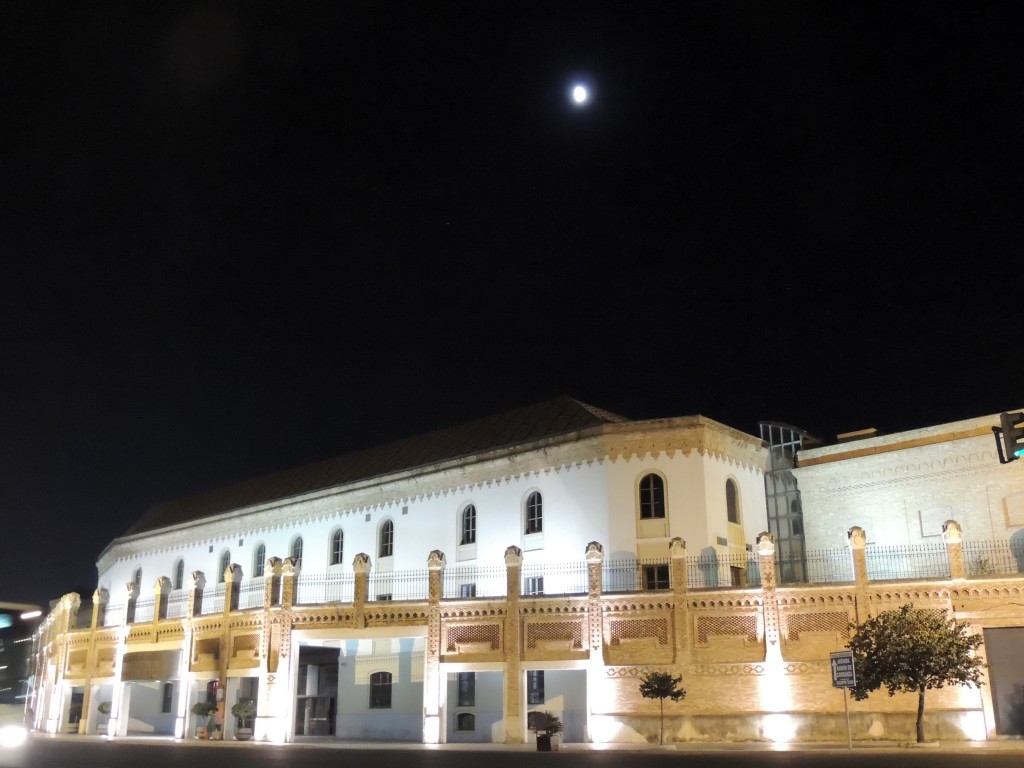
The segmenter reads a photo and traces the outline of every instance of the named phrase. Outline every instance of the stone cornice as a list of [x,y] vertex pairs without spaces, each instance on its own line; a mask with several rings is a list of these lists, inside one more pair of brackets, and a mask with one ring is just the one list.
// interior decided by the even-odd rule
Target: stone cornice
[[901,461],[894,461],[892,456],[885,457],[875,454],[848,458],[844,463],[815,464],[796,467],[793,472],[803,492],[815,490],[825,494],[842,494],[881,487],[896,486],[947,477],[991,472],[998,462],[990,432],[986,441],[978,440],[960,444],[961,450],[955,453],[933,450],[919,445],[916,450],[906,449]]

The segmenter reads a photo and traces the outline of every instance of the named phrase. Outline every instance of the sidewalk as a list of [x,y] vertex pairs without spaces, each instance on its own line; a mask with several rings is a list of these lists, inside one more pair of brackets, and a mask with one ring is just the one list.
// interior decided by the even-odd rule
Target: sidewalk
[[[198,747],[215,748],[229,746],[248,748],[275,748],[279,749],[326,748],[345,750],[420,750],[500,752],[533,752],[537,750],[533,743],[519,744],[485,744],[459,743],[435,744],[337,741],[330,738],[308,738],[286,744],[250,741],[208,741],[189,738],[177,740],[169,736],[132,735],[113,739],[104,736],[33,733],[33,738],[48,739],[129,742],[170,742]],[[576,743],[562,744],[559,750],[568,752],[601,751],[632,752],[667,751],[702,753],[738,751],[751,752],[844,752],[850,749],[846,742],[810,742],[788,743],[754,742],[677,742],[664,745],[639,743]],[[929,742],[921,745],[912,742],[854,741],[852,749],[859,752],[868,751],[891,753],[904,753],[908,751],[922,751],[932,753],[957,753],[983,751],[1016,752],[1024,753],[1024,739],[1001,739],[975,742],[961,741]]]

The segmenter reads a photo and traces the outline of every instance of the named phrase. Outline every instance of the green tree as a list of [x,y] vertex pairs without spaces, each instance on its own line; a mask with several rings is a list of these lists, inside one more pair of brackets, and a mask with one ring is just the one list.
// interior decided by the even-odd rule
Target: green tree
[[982,642],[982,636],[968,633],[968,625],[946,617],[942,611],[915,609],[911,603],[896,610],[885,611],[854,628],[856,632],[847,646],[854,654],[856,685],[850,691],[854,699],[863,700],[872,692],[884,686],[892,697],[896,692],[918,693],[916,729],[917,742],[924,742],[923,719],[926,691],[950,685],[981,685],[983,662],[975,653]]
[[642,696],[649,699],[659,699],[660,705],[660,726],[659,741],[663,746],[664,724],[664,702],[667,697],[675,701],[681,701],[687,693],[678,685],[682,682],[682,677],[674,677],[666,672],[649,671],[642,678],[639,689]]

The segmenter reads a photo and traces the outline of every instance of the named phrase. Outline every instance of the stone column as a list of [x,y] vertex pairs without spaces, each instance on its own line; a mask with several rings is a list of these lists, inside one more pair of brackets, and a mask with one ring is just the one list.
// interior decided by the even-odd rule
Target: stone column
[[428,592],[428,614],[426,652],[423,689],[424,700],[423,743],[430,744],[440,743],[441,737],[443,714],[441,707],[442,687],[445,683],[441,680],[440,667],[440,651],[441,629],[440,604],[443,592],[443,576],[446,560],[444,553],[439,550],[434,550],[429,553],[427,564],[429,577]]
[[603,546],[598,542],[592,541],[587,544],[585,551],[588,578],[587,633],[588,664],[587,669],[587,741],[594,741],[593,726],[594,706],[600,700],[596,693],[601,690],[605,669],[603,654],[603,614],[602,607],[603,573]]
[[191,573],[191,584],[188,599],[188,612],[190,617],[197,617],[201,615],[202,611],[203,594],[205,589],[206,582],[204,572],[197,570]]
[[125,585],[126,591],[125,611],[123,624],[128,625],[135,622],[136,603],[139,595],[139,587],[134,582],[130,582]]
[[762,587],[763,616],[766,647],[766,661],[782,661],[781,650],[779,616],[776,587],[775,560],[775,546],[773,536],[767,532],[762,532],[757,536],[756,547],[761,575]]
[[265,586],[266,590],[265,607],[280,605],[281,593],[281,573],[282,559],[275,557],[270,557],[265,566]]
[[109,600],[109,593],[107,589],[100,588],[94,591],[93,600],[93,608],[91,622],[91,628],[95,630],[104,626],[106,610]]
[[861,623],[869,618],[868,593],[869,584],[868,580],[865,549],[866,545],[866,535],[863,529],[858,526],[854,526],[848,530],[848,544],[850,548],[853,567],[857,600],[857,623]]
[[169,595],[171,591],[171,582],[169,578],[165,577],[159,577],[154,584],[154,606],[153,621],[156,622],[167,618],[168,603]]
[[505,728],[504,743],[525,743],[525,729],[523,719],[523,687],[521,623],[519,613],[519,605],[521,578],[522,552],[518,546],[509,546],[505,552],[507,587],[506,614],[504,631],[505,675],[504,706],[503,713]]
[[369,575],[372,564],[369,556],[364,553],[358,553],[353,560],[354,579],[354,619],[356,627],[361,628],[365,627],[365,612],[368,595],[368,587]]
[[240,589],[242,578],[242,570],[240,565],[236,564],[230,564],[225,570],[224,574],[225,586],[225,596],[223,609],[225,614],[238,610]]
[[943,525],[943,539],[946,545],[951,579],[956,580],[966,580],[966,572],[962,541],[962,531],[958,522],[954,520],[948,520]]
[[295,599],[295,584],[298,571],[298,563],[297,558],[289,557],[284,559],[281,569],[281,603],[282,607],[290,608],[294,605]]
[[690,645],[689,640],[688,602],[687,594],[688,590],[687,557],[686,543],[681,537],[674,537],[669,543],[670,569],[670,583],[673,593],[674,604],[673,619],[674,653],[676,664],[684,664],[688,658]]

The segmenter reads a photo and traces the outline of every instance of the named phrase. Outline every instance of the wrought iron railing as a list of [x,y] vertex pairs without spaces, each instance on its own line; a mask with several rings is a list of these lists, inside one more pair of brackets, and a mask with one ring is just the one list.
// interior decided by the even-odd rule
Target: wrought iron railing
[[214,614],[223,612],[224,607],[225,589],[225,583],[221,582],[204,591],[202,599],[201,612],[202,615]]
[[351,572],[324,574],[299,574],[296,581],[296,604],[302,605],[332,603],[340,602],[345,603],[350,603],[354,601],[354,594],[355,574]]
[[726,588],[741,588],[761,585],[761,577],[758,559],[753,553],[747,552],[732,554],[711,552],[687,557],[687,588],[692,590]]
[[779,584],[795,583],[846,583],[854,581],[853,565],[849,549],[845,548],[806,551],[803,556],[781,557],[776,559]]
[[400,571],[371,571],[369,579],[368,596],[369,601],[379,601],[426,600],[428,596],[429,584],[429,572],[426,568]]
[[443,599],[451,599],[501,598],[507,596],[507,569],[503,566],[456,565],[445,568],[443,575]]
[[947,548],[943,542],[933,544],[929,543],[912,545],[880,545],[870,544],[865,548],[865,552],[868,580],[889,580],[940,578],[950,578],[950,569]]
[[963,542],[963,556],[967,575],[971,577],[981,577],[1024,573],[1024,540],[1011,539],[1009,540],[980,540]]
[[255,577],[242,582],[239,589],[238,604],[238,610],[246,610],[263,607],[266,600],[266,578],[262,577]]
[[155,602],[154,598],[145,598],[137,600],[135,604],[134,623],[153,622]]
[[553,596],[586,594],[588,590],[587,583],[587,565],[585,561],[537,563],[524,563],[521,570],[521,595],[546,595]]
[[665,558],[651,559],[622,558],[604,561],[602,568],[602,591],[610,593],[621,593],[645,591],[665,591],[671,589],[671,570],[669,560]]
[[187,590],[176,590],[171,592],[168,598],[166,618],[170,619],[187,617],[188,612],[189,594]]

